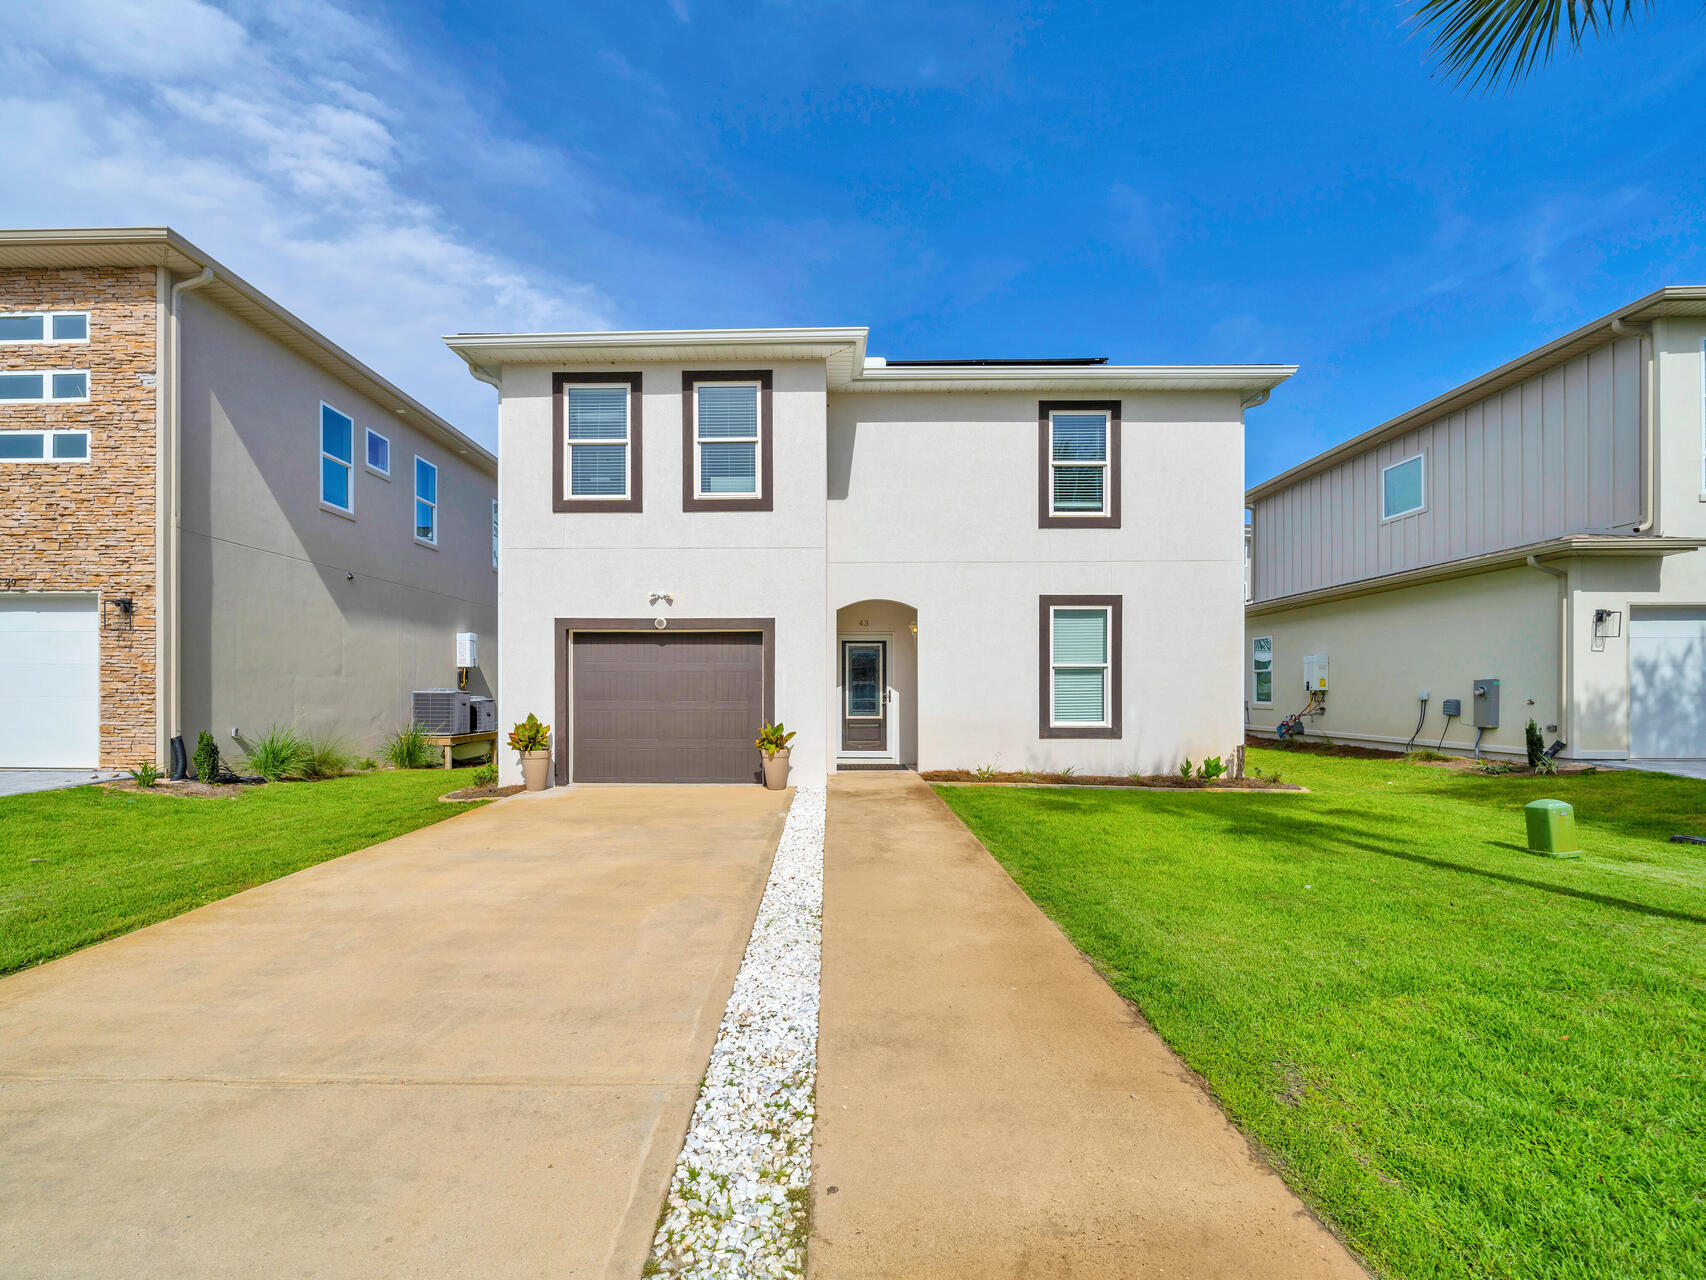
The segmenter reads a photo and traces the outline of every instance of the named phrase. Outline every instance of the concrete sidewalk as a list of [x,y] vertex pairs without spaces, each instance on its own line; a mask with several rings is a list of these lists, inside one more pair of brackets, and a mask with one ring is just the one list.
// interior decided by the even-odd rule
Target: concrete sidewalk
[[830,784],[810,1273],[814,1280],[1043,1277],[1174,1277],[1178,1280],[1324,1278],[1367,1280],[1357,1263],[1249,1147],[1158,1038],[1100,978],[920,779],[911,774],[838,774]]
[[792,794],[757,787],[550,790],[466,814],[0,981],[0,1276],[22,1277],[638,1277]]

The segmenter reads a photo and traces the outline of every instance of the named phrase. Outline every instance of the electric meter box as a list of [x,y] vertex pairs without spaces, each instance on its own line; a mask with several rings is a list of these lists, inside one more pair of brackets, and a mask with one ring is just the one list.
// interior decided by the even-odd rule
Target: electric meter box
[[457,633],[456,638],[456,667],[465,669],[477,667],[477,633]]
[[1306,690],[1310,692],[1327,691],[1329,687],[1328,673],[1329,669],[1328,654],[1313,654],[1305,656],[1303,661]]

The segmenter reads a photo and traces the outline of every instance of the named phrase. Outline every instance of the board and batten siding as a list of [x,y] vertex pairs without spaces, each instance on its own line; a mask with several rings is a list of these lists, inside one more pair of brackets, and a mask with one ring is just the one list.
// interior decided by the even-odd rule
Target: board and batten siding
[[[1263,601],[1452,561],[1569,534],[1619,531],[1641,521],[1641,419],[1642,373],[1639,338],[1614,341],[1378,445],[1256,502],[1252,509],[1252,600]],[[1380,504],[1381,470],[1418,453],[1425,455],[1425,509],[1383,522]]]

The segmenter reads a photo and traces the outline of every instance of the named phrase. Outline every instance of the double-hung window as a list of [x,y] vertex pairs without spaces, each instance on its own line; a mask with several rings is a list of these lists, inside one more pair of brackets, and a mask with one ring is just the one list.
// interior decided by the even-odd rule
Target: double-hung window
[[1423,454],[1419,453],[1382,469],[1382,520],[1388,520],[1422,511],[1425,506],[1425,463]]
[[0,343],[31,343],[50,344],[86,343],[89,339],[89,314],[85,312],[31,312],[0,314]]
[[437,505],[437,488],[438,472],[436,466],[417,455],[414,460],[415,488],[415,516],[414,535],[417,542],[436,547],[438,540]]
[[768,511],[773,510],[771,374],[770,370],[690,372],[683,375],[683,509],[689,511]]
[[1039,406],[1039,527],[1087,528],[1091,527],[1118,528],[1120,521],[1120,401],[1044,401]]
[[1269,636],[1252,638],[1252,684],[1253,702],[1258,705],[1267,706],[1272,704],[1272,668],[1273,638]]
[[64,371],[34,371],[0,372],[0,403],[80,402],[89,400],[89,372],[81,370]]
[[365,431],[365,466],[368,471],[382,478],[389,479],[390,475],[389,446],[389,438],[370,428]]
[[622,500],[630,497],[629,468],[631,441],[629,417],[630,390],[625,384],[565,388],[566,402],[569,497],[576,499],[603,499]]
[[0,462],[39,461],[62,462],[86,461],[89,457],[89,432],[81,430],[63,431],[0,431]]
[[353,513],[353,422],[350,417],[322,402],[320,408],[320,498],[322,506],[344,514]]
[[1041,686],[1040,728],[1042,737],[1120,737],[1120,691],[1121,601],[1117,596],[1042,596],[1040,641],[1044,659]]

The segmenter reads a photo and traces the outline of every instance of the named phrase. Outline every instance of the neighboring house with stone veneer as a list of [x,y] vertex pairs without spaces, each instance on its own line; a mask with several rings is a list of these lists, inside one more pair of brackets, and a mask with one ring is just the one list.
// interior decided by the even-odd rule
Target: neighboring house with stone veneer
[[[479,633],[490,653],[496,644],[496,460],[490,453],[168,229],[0,231],[0,767],[125,767],[168,759],[170,737],[210,729],[227,754],[274,722],[370,748],[409,716],[409,690],[454,684],[457,633]],[[477,669],[469,687],[490,689]]]
[[810,785],[830,770],[860,767],[1075,768],[1083,773],[1173,772],[1184,757],[1229,756],[1240,744],[1243,412],[1293,371],[1288,367],[1112,367],[1099,360],[904,362],[867,358],[865,328],[457,336],[446,340],[478,376],[500,386],[504,574],[500,719],[536,713],[553,724],[557,781],[739,781],[755,777],[759,721],[780,718],[792,730],[794,779]]
[[[1529,718],[1572,760],[1706,758],[1706,287],[1668,287],[1637,300],[1254,487],[1247,495],[1252,512],[1252,582],[1246,614],[1248,723],[1262,735],[1312,701],[1325,704],[1305,720],[1309,734],[1400,749],[1408,742],[1521,755]],[[1328,689],[1304,690],[1312,655]]]

